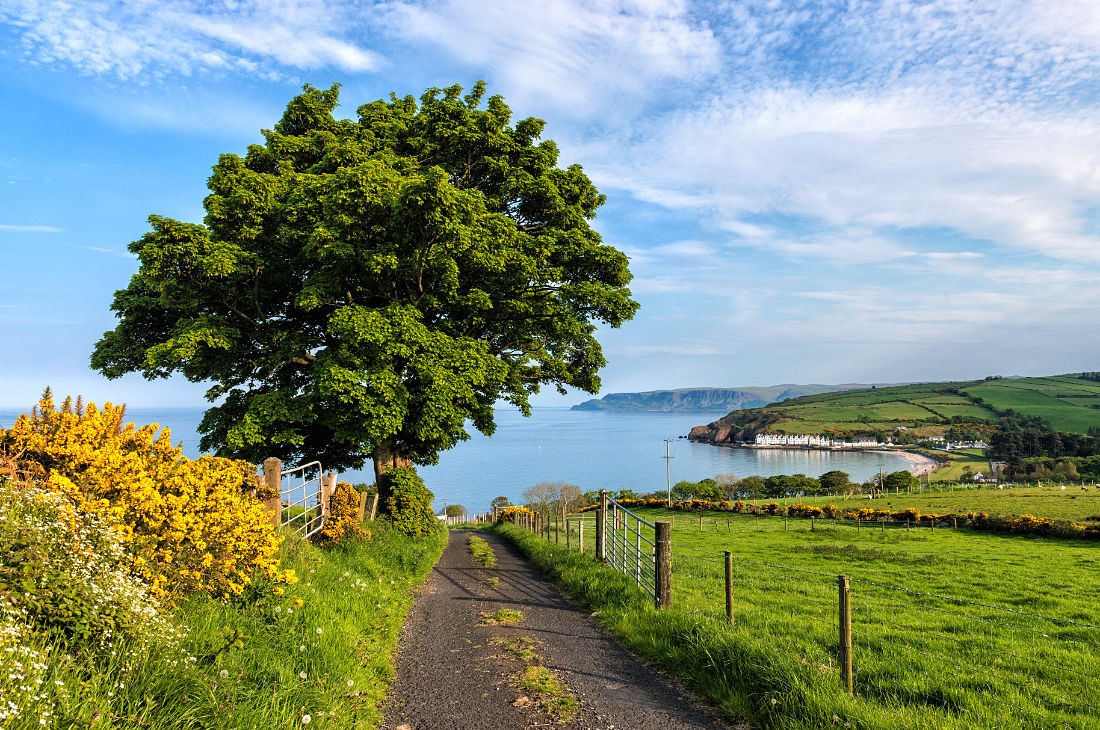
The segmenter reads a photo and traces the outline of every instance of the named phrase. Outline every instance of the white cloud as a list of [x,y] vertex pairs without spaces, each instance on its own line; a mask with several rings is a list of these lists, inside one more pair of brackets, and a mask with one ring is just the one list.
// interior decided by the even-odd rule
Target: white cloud
[[63,229],[51,226],[33,225],[20,225],[0,224],[0,232],[20,232],[43,233],[58,233],[63,231]]
[[672,80],[692,81],[711,76],[720,70],[721,49],[709,26],[694,10],[693,4],[684,1],[650,2],[643,0],[549,0],[533,3],[518,3],[501,0],[442,0],[428,3],[394,2],[387,4],[382,15],[390,33],[419,42],[428,42],[466,65],[491,70],[509,91],[509,100],[574,112],[590,117],[619,112],[654,92],[651,83]]
[[43,64],[67,64],[86,74],[113,76],[124,80],[156,78],[171,74],[190,76],[203,71],[234,71],[257,75],[280,75],[271,63],[294,69],[313,69],[332,67],[351,72],[374,69],[380,61],[375,54],[352,43],[344,36],[356,27],[347,7],[318,0],[265,2],[249,0],[214,5],[196,0],[162,3],[155,0],[56,2],[37,0],[0,0],[0,20],[21,29],[23,50],[32,61]]

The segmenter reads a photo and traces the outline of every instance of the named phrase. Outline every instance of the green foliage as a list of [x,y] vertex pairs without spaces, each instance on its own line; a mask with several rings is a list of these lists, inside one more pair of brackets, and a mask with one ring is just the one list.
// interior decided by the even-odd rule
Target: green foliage
[[429,535],[440,530],[439,523],[431,507],[433,495],[426,487],[423,481],[412,467],[399,467],[383,473],[379,487],[385,496],[386,511],[390,516],[394,525],[400,532],[413,537]]
[[[50,643],[28,629],[24,622],[0,608],[0,656],[5,656],[5,670],[0,676],[0,695],[6,699],[0,710],[0,725],[11,730],[36,727],[80,728],[145,727],[163,730],[285,728],[302,726],[306,715],[322,727],[347,730],[380,726],[382,701],[393,674],[393,659],[401,627],[419,586],[437,560],[446,542],[445,532],[413,540],[380,521],[370,542],[351,541],[334,550],[322,550],[307,542],[290,538],[281,547],[280,562],[305,577],[301,583],[284,587],[271,582],[266,593],[226,601],[196,593],[180,603],[172,618],[189,628],[187,637],[177,641],[158,636],[142,645],[120,640],[115,653],[75,652]],[[17,704],[14,716],[8,701]]]
[[74,650],[103,658],[115,651],[117,641],[141,641],[151,634],[170,632],[150,589],[133,571],[133,557],[124,546],[121,529],[106,517],[78,509],[66,496],[31,485],[20,485],[0,477],[0,603],[13,608],[32,629],[52,639],[66,641]]
[[901,470],[884,475],[882,485],[888,492],[899,493],[905,492],[919,487],[920,482],[912,473],[906,470]]
[[503,400],[529,412],[529,398],[544,385],[596,392],[605,358],[595,336],[597,325],[619,326],[637,311],[627,286],[630,276],[626,255],[602,242],[589,223],[604,199],[578,165],[559,167],[557,145],[539,138],[545,122],[525,118],[511,125],[511,112],[500,96],[486,97],[480,81],[464,97],[459,86],[429,89],[420,99],[393,97],[360,105],[356,119],[337,119],[338,90],[308,87],[288,104],[282,119],[242,156],[224,153],[214,167],[201,226],[152,215],[150,231],[129,247],[141,264],[126,290],[117,291],[112,307],[120,322],[96,344],[91,365],[113,379],[134,371],[154,379],[180,373],[193,381],[212,381],[211,406],[201,423],[202,447],[255,462],[272,455],[291,463],[305,457],[336,469],[361,466],[366,455],[386,464],[435,463],[438,453],[469,437],[466,422],[488,435],[495,429],[493,406]]

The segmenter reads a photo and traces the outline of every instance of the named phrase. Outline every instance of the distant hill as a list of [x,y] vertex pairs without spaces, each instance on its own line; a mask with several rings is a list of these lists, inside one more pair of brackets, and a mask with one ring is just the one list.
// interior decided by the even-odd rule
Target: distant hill
[[584,410],[631,412],[704,412],[729,411],[747,408],[756,408],[772,403],[802,396],[846,390],[870,388],[869,384],[820,385],[783,384],[770,386],[755,386],[731,388],[688,388],[631,393],[615,393],[575,405],[570,410],[586,411]]
[[750,440],[758,433],[823,434],[842,436],[887,432],[902,429],[917,437],[938,436],[954,425],[990,423],[1009,416],[1037,417],[1049,422],[1056,431],[1086,433],[1090,427],[1100,427],[1100,373],[1084,373],[1053,376],[915,384],[816,394],[756,407],[736,409],[717,421],[692,429],[692,439],[722,443]]

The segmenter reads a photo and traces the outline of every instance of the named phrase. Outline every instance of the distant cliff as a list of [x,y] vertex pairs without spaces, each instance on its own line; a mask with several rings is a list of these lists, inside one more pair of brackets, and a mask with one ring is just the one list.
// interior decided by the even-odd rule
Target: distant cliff
[[730,388],[688,388],[631,393],[615,393],[574,405],[571,410],[634,412],[704,412],[731,411],[761,407],[768,404],[801,396],[870,387],[856,384],[834,385],[813,384],[809,385],[783,384],[783,385]]

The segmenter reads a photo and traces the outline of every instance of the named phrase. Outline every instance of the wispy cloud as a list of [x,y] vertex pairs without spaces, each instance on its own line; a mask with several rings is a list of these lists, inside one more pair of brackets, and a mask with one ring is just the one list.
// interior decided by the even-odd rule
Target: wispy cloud
[[60,228],[51,226],[35,225],[20,225],[0,224],[0,232],[46,233],[58,233],[64,230]]
[[315,0],[264,2],[253,0],[215,4],[192,0],[164,3],[153,0],[65,2],[49,2],[42,0],[1,0],[0,20],[21,29],[23,51],[30,60],[43,64],[67,64],[86,74],[114,76],[121,79],[154,78],[172,74],[190,76],[200,72],[242,72],[263,76],[279,75],[279,68],[308,69],[331,67],[352,73],[376,68],[380,58],[347,38],[357,25],[349,7]]
[[654,92],[652,85],[670,80],[689,81],[712,77],[721,71],[722,48],[700,9],[688,1],[650,2],[643,0],[549,0],[533,3],[518,3],[507,0],[445,0],[423,3],[398,1],[385,4],[380,17],[390,34],[445,50],[451,57],[474,68],[491,68],[498,81],[510,90],[509,99],[595,118],[603,114],[621,114],[624,106],[632,109]]

